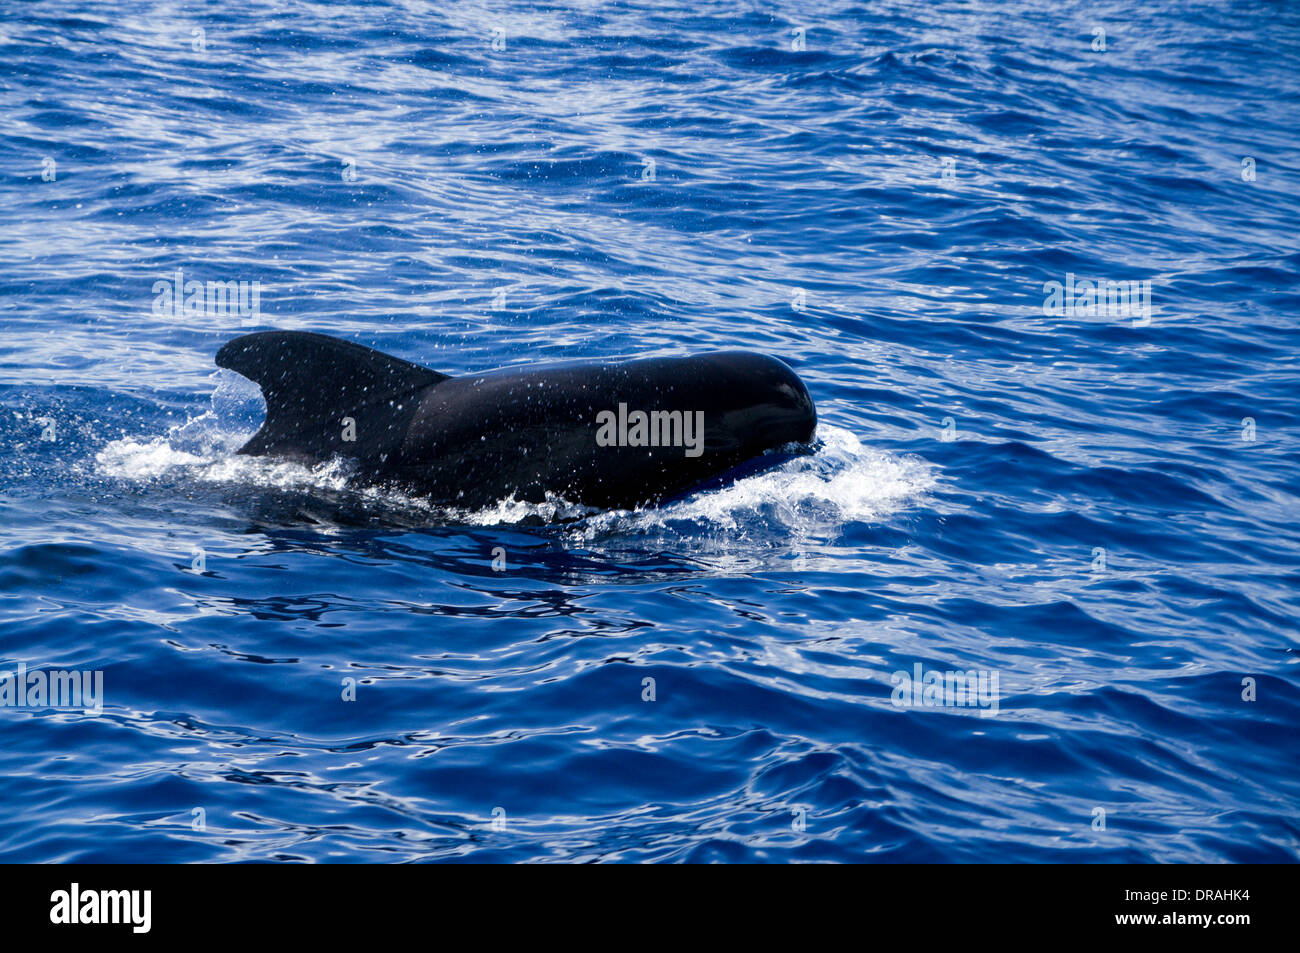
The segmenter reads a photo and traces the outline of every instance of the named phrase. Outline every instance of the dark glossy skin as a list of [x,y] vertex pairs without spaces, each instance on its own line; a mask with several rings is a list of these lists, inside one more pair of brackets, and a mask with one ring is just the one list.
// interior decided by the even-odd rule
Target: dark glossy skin
[[[282,455],[315,462],[339,455],[360,460],[364,480],[400,485],[440,503],[477,508],[508,497],[537,503],[548,493],[590,506],[624,508],[661,501],[717,476],[772,449],[811,441],[816,423],[815,407],[805,386],[788,366],[777,359],[749,352],[726,351],[685,358],[655,358],[619,363],[591,362],[510,368],[452,379],[337,339],[295,332],[266,332],[237,339],[222,349],[217,362],[261,383],[267,398],[268,422],[240,452]],[[703,412],[703,440],[699,456],[688,455],[686,446],[600,446],[597,441],[600,411],[617,412],[621,402],[628,410]],[[344,440],[343,417],[354,421],[355,441]]]

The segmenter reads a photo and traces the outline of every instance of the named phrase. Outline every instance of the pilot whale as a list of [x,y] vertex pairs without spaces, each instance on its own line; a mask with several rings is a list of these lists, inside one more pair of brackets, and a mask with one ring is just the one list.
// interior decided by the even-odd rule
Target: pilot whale
[[238,452],[317,463],[337,457],[355,461],[357,480],[403,488],[440,504],[476,509],[507,498],[539,503],[549,495],[605,510],[655,504],[721,477],[771,450],[812,441],[817,413],[807,388],[791,368],[775,357],[735,350],[690,356],[516,366],[452,377],[339,338],[310,332],[266,331],[231,339],[216,355],[216,363],[259,384],[266,402],[266,421]]

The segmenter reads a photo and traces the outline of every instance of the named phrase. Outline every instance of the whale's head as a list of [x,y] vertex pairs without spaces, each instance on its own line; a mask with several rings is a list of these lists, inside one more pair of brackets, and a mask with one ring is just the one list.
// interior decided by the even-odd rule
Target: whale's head
[[713,449],[757,453],[791,444],[805,444],[813,439],[817,421],[816,409],[807,387],[790,366],[776,357],[748,351],[723,351],[686,359],[703,382],[707,382],[712,398],[710,417],[714,426],[709,442]]

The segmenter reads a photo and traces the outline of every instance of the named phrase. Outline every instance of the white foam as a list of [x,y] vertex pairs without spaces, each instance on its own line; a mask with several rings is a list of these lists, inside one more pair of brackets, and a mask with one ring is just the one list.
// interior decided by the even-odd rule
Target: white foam
[[476,511],[453,509],[445,511],[448,517],[456,521],[471,525],[489,526],[530,522],[556,523],[576,520],[598,512],[589,507],[570,502],[561,497],[548,493],[544,502],[532,503],[516,500],[513,496]]
[[936,483],[930,465],[918,458],[904,457],[867,447],[850,431],[823,423],[817,429],[821,446],[815,454],[796,457],[771,469],[737,481],[729,486],[694,494],[661,507],[601,514],[589,521],[592,527],[617,532],[655,532],[692,524],[700,528],[740,533],[750,524],[784,526],[800,532],[832,532],[843,523],[876,520],[916,500]]
[[451,522],[481,526],[570,522],[570,533],[588,539],[609,535],[716,532],[741,535],[752,525],[788,528],[797,535],[833,533],[844,523],[875,520],[915,501],[936,482],[929,463],[867,447],[849,430],[821,423],[817,453],[800,456],[721,488],[696,493],[663,506],[626,511],[599,512],[552,495],[539,504],[508,498],[476,511],[433,506],[424,500],[384,488],[348,488],[351,466],[340,458],[313,466],[267,458],[240,456],[234,452],[250,434],[223,421],[215,409],[171,429],[167,435],[149,440],[123,439],[109,443],[95,457],[100,475],[135,481],[169,478],[280,489],[347,492],[359,502],[428,514],[431,522]]
[[269,488],[343,490],[346,486],[350,468],[340,459],[313,466],[267,458],[238,456],[235,451],[258,429],[255,422],[265,413],[258,386],[231,372],[222,370],[214,373],[217,383],[208,411],[169,429],[166,435],[147,440],[127,438],[111,442],[96,454],[96,471],[103,476],[139,481],[173,478],[205,482],[264,486]]

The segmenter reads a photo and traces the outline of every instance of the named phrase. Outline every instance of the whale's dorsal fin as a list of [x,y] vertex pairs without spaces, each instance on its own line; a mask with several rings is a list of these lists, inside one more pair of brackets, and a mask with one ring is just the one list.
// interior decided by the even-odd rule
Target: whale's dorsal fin
[[402,435],[371,426],[359,432],[359,446],[349,447],[339,444],[342,418],[376,405],[398,404],[413,392],[449,379],[448,376],[351,342],[312,332],[268,331],[241,336],[225,344],[216,355],[216,365],[236,372],[260,385],[267,406],[266,419],[261,429],[241,448],[240,453],[296,453],[317,456],[341,449],[359,451],[381,448]]

